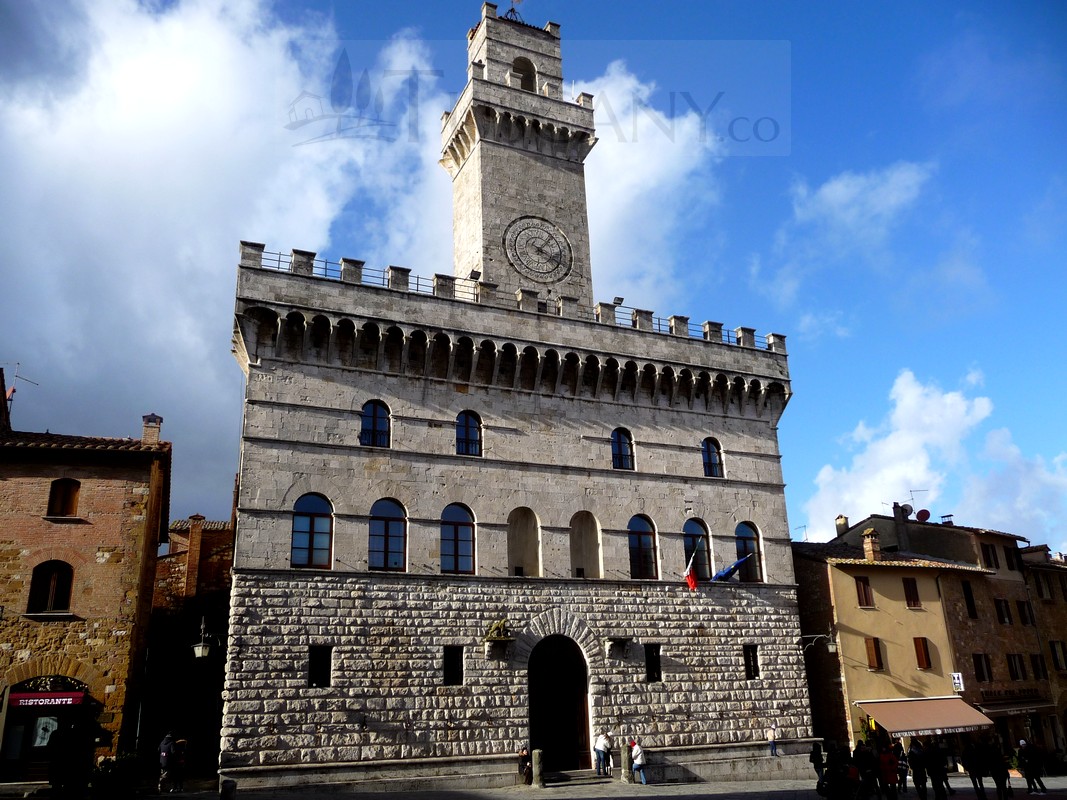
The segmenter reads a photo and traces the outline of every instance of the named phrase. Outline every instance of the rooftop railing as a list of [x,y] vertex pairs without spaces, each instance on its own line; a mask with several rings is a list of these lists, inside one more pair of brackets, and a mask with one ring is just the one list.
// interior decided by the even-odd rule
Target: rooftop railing
[[429,278],[412,274],[409,268],[392,266],[383,269],[367,267],[363,261],[343,258],[339,261],[331,261],[308,251],[293,250],[290,254],[265,251],[261,244],[242,242],[242,265],[327,279],[349,284],[375,286],[485,305],[493,305],[594,322],[601,322],[664,334],[727,344],[751,347],[785,354],[785,336],[780,334],[758,335],[753,329],[740,327],[731,330],[716,322],[691,323],[686,316],[657,317],[651,311],[609,303],[599,303],[591,307],[568,298],[557,298],[555,302],[539,299],[534,291],[520,290],[518,299],[497,292],[495,284],[440,274]]

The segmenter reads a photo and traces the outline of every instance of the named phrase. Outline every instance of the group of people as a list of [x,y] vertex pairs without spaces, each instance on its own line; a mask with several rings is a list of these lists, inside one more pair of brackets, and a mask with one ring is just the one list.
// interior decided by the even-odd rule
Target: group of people
[[[611,753],[613,742],[609,733],[601,732],[596,739],[594,745],[594,752],[596,760],[596,774],[611,777],[613,765]],[[645,770],[647,760],[645,752],[636,739],[631,738],[628,743],[630,750],[630,758],[635,782],[639,779],[642,784],[647,784],[647,776]]]
[[[610,734],[602,731],[597,737],[594,744],[596,775],[600,776],[611,777],[614,766],[611,753],[613,746],[613,741]],[[628,743],[630,750],[630,758],[635,782],[639,779],[642,784],[647,784],[647,776],[645,770],[647,758],[644,750],[635,738],[631,738]],[[529,749],[523,745],[519,752],[518,768],[525,784],[530,786],[533,777],[532,760]]]
[[[908,792],[908,777],[910,773],[914,790],[919,800],[927,800],[932,790],[934,800],[943,800],[955,791],[948,783],[947,749],[940,739],[925,744],[920,738],[912,737],[907,751],[899,740],[878,745],[861,740],[851,752],[847,746],[838,747],[828,742],[825,753],[820,743],[813,745],[810,760],[818,778],[817,790],[820,795],[835,800],[867,800],[874,797],[884,800],[894,800]],[[986,800],[984,777],[989,776],[995,785],[996,800],[1005,800],[1013,795],[1009,772],[1009,755],[992,737],[987,735],[980,740],[970,739],[961,756],[961,763],[971,779],[977,799]],[[1042,753],[1035,744],[1019,740],[1018,766],[1027,782],[1027,794],[1044,795],[1046,790],[1041,778],[1043,763]]]
[[167,732],[159,746],[159,755],[160,773],[158,785],[159,793],[184,791],[187,741],[183,739],[175,739],[173,732]]

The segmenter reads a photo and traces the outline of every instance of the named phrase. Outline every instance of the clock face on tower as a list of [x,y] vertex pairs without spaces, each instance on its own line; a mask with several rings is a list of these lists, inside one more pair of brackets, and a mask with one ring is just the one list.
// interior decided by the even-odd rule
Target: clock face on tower
[[566,277],[571,271],[573,259],[570,243],[559,228],[547,220],[532,216],[524,216],[513,220],[504,232],[504,246],[508,259],[516,271],[528,279],[542,283],[555,283]]

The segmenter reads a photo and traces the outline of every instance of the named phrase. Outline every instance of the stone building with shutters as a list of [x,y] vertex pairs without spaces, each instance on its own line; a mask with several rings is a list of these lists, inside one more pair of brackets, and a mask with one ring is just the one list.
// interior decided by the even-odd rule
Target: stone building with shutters
[[0,404],[0,754],[0,781],[44,780],[47,776],[48,744],[53,735],[67,736],[69,770],[87,769],[95,757],[135,751],[138,713],[143,692],[144,661],[157,548],[167,529],[172,445],[160,440],[161,417],[145,415],[140,438],[108,438],[13,430],[6,401]]
[[[487,3],[468,37],[468,83],[442,124],[442,163],[453,180],[455,259],[452,272],[423,279],[398,266],[378,271],[355,259],[324,260],[309,252],[274,253],[257,243],[240,243],[233,350],[247,378],[220,773],[244,786],[420,780],[420,785],[501,786],[516,782],[515,753],[524,745],[543,751],[545,771],[589,768],[596,733],[638,738],[649,752],[653,780],[807,774],[810,727],[777,427],[791,393],[784,336],[675,317],[593,300],[583,166],[596,141],[591,96],[564,99],[559,26],[533,27]],[[768,720],[777,721],[784,758],[764,761]],[[691,561],[699,581],[691,593],[681,576]],[[730,580],[708,579],[744,558]]]
[[[950,516],[935,524],[924,511],[913,517],[911,507],[894,503],[892,515],[872,515],[853,525],[843,516],[837,519],[838,537],[825,544],[794,543],[797,577],[805,600],[801,616],[805,634],[831,633],[839,654],[828,656],[822,648],[814,647],[808,661],[818,735],[839,738],[845,731],[852,742],[882,722],[878,700],[952,696],[983,714],[990,729],[1006,747],[1014,747],[1020,739],[1033,740],[1050,752],[1063,737],[1052,692],[1047,648],[1027,583],[1021,535],[954,524]],[[932,729],[951,730],[954,726],[917,704],[911,718],[924,718]],[[956,673],[956,686],[948,679]]]

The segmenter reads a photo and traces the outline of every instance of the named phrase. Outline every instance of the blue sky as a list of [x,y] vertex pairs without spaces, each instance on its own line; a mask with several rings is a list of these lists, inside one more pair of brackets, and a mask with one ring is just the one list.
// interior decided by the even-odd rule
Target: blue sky
[[[596,96],[599,140],[587,168],[596,299],[625,295],[630,305],[787,335],[794,394],[779,429],[793,537],[826,538],[838,512],[857,519],[905,500],[961,523],[1007,530],[1067,551],[1067,427],[1059,310],[1065,299],[1067,228],[1067,7],[1060,3],[766,3],[632,4],[527,0],[518,7],[526,22],[562,24],[565,95],[585,90]],[[376,267],[402,263],[422,275],[451,271],[450,188],[439,158],[438,119],[465,81],[465,35],[481,12],[476,1],[412,5],[198,0],[28,3],[0,0],[0,232],[7,254],[0,304],[0,363],[40,384],[19,383],[13,410],[16,428],[111,436],[137,436],[142,413],[158,412],[176,451],[171,515],[226,518],[237,460],[242,376],[228,353],[238,239],[361,259]],[[382,118],[395,125],[393,138],[330,138],[304,144],[314,128],[288,129],[290,104],[304,91],[326,97],[341,50],[381,97]],[[730,121],[757,113],[773,119],[782,133],[765,147],[729,139]],[[420,73],[416,105],[409,92],[412,68]]]

